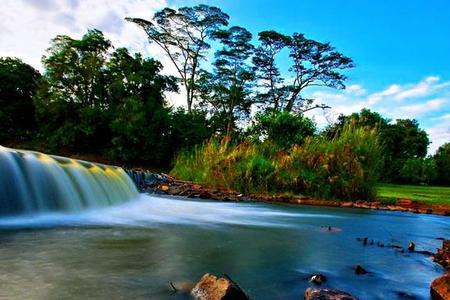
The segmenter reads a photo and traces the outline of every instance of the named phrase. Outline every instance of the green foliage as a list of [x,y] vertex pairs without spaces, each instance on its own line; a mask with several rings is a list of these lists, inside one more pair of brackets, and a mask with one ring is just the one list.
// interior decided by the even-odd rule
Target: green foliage
[[205,58],[207,50],[211,47],[208,41],[217,30],[224,26],[228,25],[229,16],[216,7],[208,6],[203,4],[192,7],[182,7],[178,9],[166,8],[155,13],[152,21],[149,21],[137,18],[126,18],[126,20],[135,23],[144,29],[150,42],[159,46],[167,55],[177,71],[186,92],[188,113],[192,111],[193,105],[197,90],[197,80],[200,74],[200,62]]
[[250,32],[243,28],[234,26],[226,30],[215,31],[214,38],[220,41],[223,46],[223,48],[216,52],[216,59],[213,64],[215,69],[211,75],[205,71],[199,81],[202,104],[208,107],[214,116],[224,119],[222,132],[230,138],[236,127],[236,121],[243,120],[249,115],[251,105],[255,102],[251,95],[251,89],[254,79],[254,75],[253,68],[246,63],[253,52],[253,47],[250,43],[252,36]]
[[293,192],[309,195],[317,198],[355,200],[360,199],[373,199],[376,193],[375,186],[380,170],[379,165],[381,154],[381,149],[378,144],[376,131],[347,126],[339,137],[330,141],[320,137],[308,137],[302,146],[295,145],[286,152],[268,141],[261,144],[257,144],[247,141],[235,145],[225,141],[219,142],[213,139],[202,146],[190,151],[182,152],[176,159],[172,174],[180,178],[222,187],[235,189],[245,192]]
[[110,53],[110,43],[100,31],[93,30],[89,32],[78,41],[66,36],[58,36],[53,41],[52,47],[48,51],[49,55],[43,61],[46,71],[35,99],[35,103],[41,134],[48,142],[48,147],[55,149],[65,148],[74,151],[103,154],[113,159],[128,162],[146,162],[155,165],[169,165],[172,153],[169,143],[170,133],[170,110],[165,107],[164,91],[177,91],[176,82],[174,78],[161,75],[162,65],[153,59],[143,59],[139,53],[133,56],[126,49],[120,48]]
[[443,184],[450,185],[450,143],[446,143],[440,147],[439,148],[433,158],[435,161],[438,175],[437,176],[437,182],[441,184]]
[[37,84],[41,76],[39,72],[27,64],[16,58],[5,57],[0,59],[0,142],[11,140],[20,140],[29,136],[31,131],[35,129],[34,108],[32,98],[36,92]]
[[378,131],[379,139],[380,143],[383,147],[383,180],[387,181],[400,182],[405,179],[402,179],[401,170],[408,159],[424,158],[426,156],[429,143],[428,135],[424,130],[420,129],[417,121],[408,119],[400,119],[393,123],[389,120],[382,117],[379,113],[373,112],[364,108],[361,112],[353,114],[349,116],[341,116],[336,123],[326,128],[323,135],[330,139],[339,135],[346,124],[351,124],[358,127],[366,127],[374,129]]
[[190,114],[184,108],[179,108],[172,112],[170,116],[171,117],[170,126],[171,126],[170,133],[170,144],[172,148],[172,153],[179,151],[181,149],[185,150],[197,145],[201,144],[212,136],[214,130],[210,120],[208,118],[206,112],[193,109]]
[[436,179],[437,175],[438,175],[437,170],[436,164],[434,160],[430,158],[422,159],[424,158],[411,158],[406,160],[403,166],[400,171],[400,175],[403,182],[407,183],[418,184],[428,184]]
[[287,112],[276,112],[272,113],[262,113],[258,114],[254,123],[249,129],[248,131],[257,139],[263,138],[265,140],[269,140],[282,149],[289,149],[295,144],[302,145],[306,138],[315,134],[316,130],[316,126],[313,121],[305,117],[301,114],[296,114],[294,115]]

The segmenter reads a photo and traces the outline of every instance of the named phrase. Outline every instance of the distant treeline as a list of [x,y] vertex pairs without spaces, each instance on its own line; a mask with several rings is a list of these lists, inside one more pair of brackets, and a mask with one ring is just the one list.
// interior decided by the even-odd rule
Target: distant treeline
[[[365,110],[350,116],[341,116],[337,122],[320,131],[312,120],[305,117],[304,112],[314,109],[326,109],[328,104],[304,97],[304,90],[311,87],[345,88],[345,70],[354,66],[352,60],[340,53],[330,44],[309,39],[299,33],[286,35],[270,30],[259,33],[256,45],[249,30],[236,26],[228,27],[229,17],[218,8],[202,5],[174,10],[167,8],[155,14],[153,20],[128,19],[144,29],[150,41],[162,49],[178,72],[178,76],[161,75],[162,65],[157,60],[130,53],[126,48],[114,48],[99,30],[89,30],[80,40],[61,35],[55,37],[42,60],[44,70],[42,74],[17,58],[0,58],[0,143],[16,145],[52,152],[96,154],[113,161],[167,169],[175,166],[174,172],[187,179],[206,180],[205,174],[217,174],[211,170],[220,165],[238,171],[236,178],[249,184],[236,183],[233,187],[260,190],[263,186],[278,182],[277,186],[298,192],[309,189],[320,197],[326,186],[329,194],[369,198],[373,194],[372,187],[364,187],[361,178],[371,185],[378,180],[397,182],[450,184],[450,144],[443,145],[433,157],[427,157],[428,137],[415,120],[387,120],[377,113]],[[178,92],[181,87],[186,95],[186,107],[176,109],[168,105],[165,98],[166,92]],[[289,65],[288,70],[281,70],[278,62],[283,54]],[[347,186],[341,181],[342,192],[335,191],[337,177],[352,184]],[[212,61],[206,62],[213,41],[217,49]],[[206,161],[207,155],[212,155],[214,161]],[[213,67],[206,72],[205,64]]]

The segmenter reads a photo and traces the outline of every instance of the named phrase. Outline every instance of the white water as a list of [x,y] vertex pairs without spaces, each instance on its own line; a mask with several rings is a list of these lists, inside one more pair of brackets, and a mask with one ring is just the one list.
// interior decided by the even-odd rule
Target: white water
[[0,146],[0,215],[20,215],[56,211],[77,212],[87,208],[101,207],[123,203],[138,196],[137,189],[132,181],[122,169],[117,167],[97,164],[56,156],[52,156],[37,152],[6,148]]

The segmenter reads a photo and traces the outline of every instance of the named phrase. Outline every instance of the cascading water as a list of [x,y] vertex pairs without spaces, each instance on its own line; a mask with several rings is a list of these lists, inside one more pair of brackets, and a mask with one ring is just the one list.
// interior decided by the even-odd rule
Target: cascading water
[[12,149],[0,146],[0,215],[15,215],[31,213],[54,211],[78,211],[83,209],[113,205],[127,201],[138,196],[138,192],[131,178],[119,167],[98,164],[56,156],[52,156],[37,152]]

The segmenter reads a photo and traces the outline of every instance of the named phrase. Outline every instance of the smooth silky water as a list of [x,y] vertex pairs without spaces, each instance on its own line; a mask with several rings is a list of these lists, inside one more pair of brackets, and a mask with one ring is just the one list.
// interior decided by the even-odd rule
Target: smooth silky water
[[[418,250],[433,251],[442,244],[436,237],[450,237],[450,219],[438,216],[364,210],[303,207],[254,203],[228,203],[164,197],[136,193],[122,169],[112,168],[105,173],[108,167],[46,157],[38,169],[40,173],[53,170],[40,181],[46,188],[37,186],[36,173],[27,170],[28,159],[35,163],[35,158],[3,148],[3,157],[15,156],[13,160],[4,158],[2,168],[15,176],[23,175],[27,180],[12,180],[1,172],[0,179],[3,190],[9,184],[16,189],[8,188],[9,198],[0,198],[3,212],[0,218],[0,299],[187,299],[186,295],[172,294],[168,282],[194,282],[207,272],[219,275],[226,273],[241,285],[253,299],[302,299],[310,274],[323,273],[329,278],[324,286],[345,290],[363,299],[403,299],[398,292],[404,292],[418,299],[429,299],[429,286],[432,279],[443,273],[443,269],[432,262],[429,257],[416,253],[401,253],[393,249],[362,245],[356,238],[365,236],[385,244],[394,243],[406,246],[409,241],[415,241]],[[351,267],[359,263],[372,273],[360,276],[355,275]],[[66,199],[61,184],[70,190],[71,200]],[[332,226],[341,230],[329,232],[321,226]],[[80,175],[66,177],[61,172]],[[89,187],[89,194],[82,189],[83,185]],[[20,205],[11,200],[13,195]],[[28,154],[40,158],[39,154]],[[16,188],[23,188],[22,194]]]

